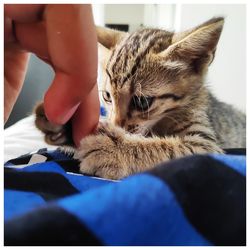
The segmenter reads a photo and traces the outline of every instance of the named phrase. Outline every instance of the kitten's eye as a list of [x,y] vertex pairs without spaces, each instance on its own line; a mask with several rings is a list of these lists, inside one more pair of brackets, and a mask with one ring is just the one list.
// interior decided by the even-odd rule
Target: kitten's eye
[[143,96],[139,97],[135,96],[132,99],[132,100],[131,104],[133,108],[139,111],[145,111],[149,109],[153,102],[154,98],[155,97],[147,97]]
[[112,101],[111,96],[109,92],[107,91],[103,91],[102,93],[103,99],[106,101],[104,102],[111,103]]

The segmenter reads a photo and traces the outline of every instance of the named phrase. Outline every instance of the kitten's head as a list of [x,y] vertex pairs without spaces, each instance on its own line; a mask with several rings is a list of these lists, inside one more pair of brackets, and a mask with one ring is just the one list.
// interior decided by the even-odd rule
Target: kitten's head
[[179,33],[173,33],[158,29],[141,29],[131,34],[114,30],[99,27],[97,28],[100,56],[103,68],[102,75],[102,84],[101,89],[103,98],[109,119],[115,124],[122,127],[131,132],[138,133],[144,133],[164,117],[170,117],[169,121],[174,120],[174,117],[184,110],[192,109],[196,104],[200,92],[203,87],[203,79],[209,65],[213,60],[217,44],[223,27],[224,18],[214,18],[191,30]]

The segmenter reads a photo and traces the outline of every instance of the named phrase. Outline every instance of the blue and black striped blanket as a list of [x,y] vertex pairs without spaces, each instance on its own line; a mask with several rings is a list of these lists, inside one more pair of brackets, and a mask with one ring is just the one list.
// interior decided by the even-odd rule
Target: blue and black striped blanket
[[9,161],[5,165],[4,183],[5,187],[4,200],[4,216],[5,220],[4,235],[5,245],[143,245],[175,245],[198,246],[217,245],[246,245],[246,157],[237,151],[237,155],[196,155],[160,164],[153,170],[132,176],[120,181],[112,181],[89,176],[85,176],[79,173],[79,163],[75,160],[59,151],[48,151],[44,149]]

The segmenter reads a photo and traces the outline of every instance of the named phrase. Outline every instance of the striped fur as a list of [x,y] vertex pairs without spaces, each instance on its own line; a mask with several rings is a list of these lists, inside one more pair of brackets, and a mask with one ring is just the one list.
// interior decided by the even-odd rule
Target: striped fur
[[[207,70],[214,57],[216,48],[223,26],[223,18],[214,18],[192,30],[176,34],[159,29],[141,29],[131,34],[98,27],[97,32],[102,56],[103,72],[103,79],[101,91],[108,114],[106,123],[100,123],[99,134],[86,137],[82,140],[80,148],[76,151],[76,157],[81,160],[81,172],[89,174],[94,174],[106,178],[118,179],[134,173],[146,170],[163,161],[197,153],[223,153],[222,147],[245,147],[245,116],[231,107],[216,100],[209,91],[204,83]],[[230,135],[238,136],[237,140]]]

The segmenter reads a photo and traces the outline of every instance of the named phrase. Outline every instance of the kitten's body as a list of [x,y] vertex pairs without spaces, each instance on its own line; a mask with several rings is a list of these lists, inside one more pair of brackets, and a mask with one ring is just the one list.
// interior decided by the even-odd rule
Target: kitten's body
[[211,94],[209,95],[208,116],[210,121],[213,129],[214,129],[218,143],[222,148],[246,148],[246,118],[245,114],[231,106],[218,100]]
[[[107,112],[108,123],[100,124],[99,129],[99,134],[89,136],[83,139],[75,156],[81,160],[81,169],[83,173],[94,174],[102,177],[117,179],[149,169],[160,162],[196,153],[223,153],[222,148],[237,147],[245,147],[245,116],[228,105],[217,101],[208,90],[203,82],[209,65],[213,60],[216,47],[223,25],[223,18],[214,18],[192,30],[176,34],[158,29],[143,29],[130,34],[97,27],[98,39],[102,53],[100,57],[103,64],[103,77],[102,90]],[[47,121],[41,105],[37,111],[36,126],[45,133],[47,142],[62,145],[68,142],[64,126],[53,126]]]

